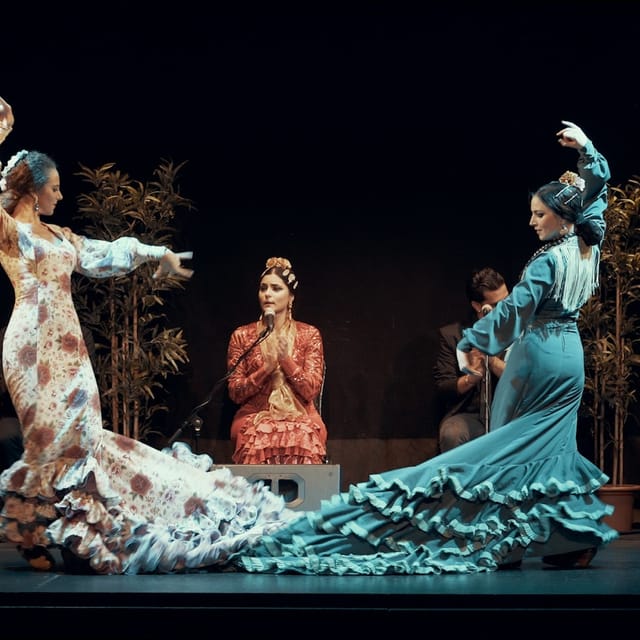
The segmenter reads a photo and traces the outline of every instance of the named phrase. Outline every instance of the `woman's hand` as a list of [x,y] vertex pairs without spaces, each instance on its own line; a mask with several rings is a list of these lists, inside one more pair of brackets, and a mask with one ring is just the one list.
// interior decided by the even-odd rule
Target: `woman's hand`
[[182,267],[181,260],[192,259],[193,252],[185,252],[175,253],[171,251],[167,251],[164,256],[160,259],[158,267],[153,276],[154,279],[158,279],[170,276],[176,276],[182,278],[189,279],[193,274],[193,270]]
[[589,140],[587,136],[579,126],[569,121],[561,121],[566,126],[556,133],[559,137],[558,143],[563,146],[578,149],[583,148]]
[[274,332],[267,337],[264,344],[265,348],[263,354],[266,371],[270,373],[277,369],[288,356],[288,341],[286,335],[278,335]]
[[267,373],[271,373],[276,370],[279,364],[277,350],[278,350],[277,343],[277,339],[272,332],[265,340],[265,348],[263,352],[264,366]]
[[0,143],[4,141],[11,131],[14,124],[14,118],[11,106],[0,96]]
[[286,335],[277,335],[277,353],[278,361],[281,362],[288,357],[288,341]]

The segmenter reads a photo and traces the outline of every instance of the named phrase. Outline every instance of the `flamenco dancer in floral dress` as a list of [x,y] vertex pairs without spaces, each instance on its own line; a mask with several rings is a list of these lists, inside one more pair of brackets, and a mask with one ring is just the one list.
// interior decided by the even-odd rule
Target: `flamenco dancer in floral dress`
[[[299,514],[285,508],[283,498],[224,469],[212,469],[212,460],[206,455],[196,456],[181,442],[170,451],[160,451],[103,428],[98,388],[71,295],[71,274],[75,271],[90,277],[103,278],[126,273],[149,261],[158,261],[156,277],[175,276],[189,278],[192,272],[181,266],[181,259],[191,257],[190,253],[175,253],[166,248],[146,245],[131,237],[111,242],[90,239],[45,221],[62,197],[59,174],[52,159],[38,151],[17,152],[4,167],[0,187],[0,262],[14,288],[15,302],[4,339],[3,364],[6,383],[22,428],[25,454],[0,476],[0,539],[15,543],[35,569],[55,569],[50,547],[61,548],[69,561],[83,559],[91,570],[102,574],[175,571],[227,563],[230,556]],[[0,144],[15,124],[11,107],[0,97]]]

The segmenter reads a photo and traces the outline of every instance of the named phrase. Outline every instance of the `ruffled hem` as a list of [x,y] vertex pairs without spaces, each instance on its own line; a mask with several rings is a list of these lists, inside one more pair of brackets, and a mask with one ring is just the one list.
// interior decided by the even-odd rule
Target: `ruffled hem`
[[[66,516],[57,520],[49,527],[48,534],[54,544],[71,549],[79,558],[88,559],[92,569],[100,574],[174,573],[226,565],[230,558],[300,515],[285,509],[282,499],[260,487],[251,503],[245,503],[238,512],[221,521],[197,513],[177,523],[147,522],[119,514],[113,519],[111,528],[105,528],[90,519],[90,500],[68,494],[58,506]],[[229,473],[229,481],[242,484],[245,494],[248,485]],[[219,479],[216,484],[220,488]]]
[[232,457],[235,464],[323,464],[326,459],[326,444],[316,425],[297,421],[267,421],[254,425],[250,424],[244,428],[238,436],[235,451]]
[[563,476],[575,480],[562,480],[554,475],[560,461],[554,458],[532,465],[516,465],[490,469],[469,465],[423,465],[371,476],[368,482],[359,484],[323,503],[321,509],[267,537],[234,562],[249,572],[346,575],[473,573],[496,570],[500,565],[520,559],[525,555],[542,555],[549,552],[544,546],[552,542],[556,553],[566,549],[599,547],[616,538],[619,534],[601,521],[614,510],[593,494],[608,479],[604,474],[594,477],[593,468],[576,453],[573,457],[572,472]]
[[[61,461],[41,469],[39,474],[22,463],[18,463],[2,476],[4,506],[0,519],[0,536],[27,549],[37,545],[68,549],[81,559],[88,560],[91,568],[98,574],[177,572],[227,564],[234,555],[301,515],[286,508],[282,497],[274,494],[261,483],[251,483],[241,476],[234,476],[228,468],[218,468],[208,471],[212,464],[210,456],[192,453],[186,444],[180,442],[156,455],[165,454],[202,472],[193,486],[196,508],[170,521],[160,518],[150,520],[127,509],[109,481],[109,477],[96,458],[88,457],[68,465]],[[22,483],[17,482],[19,477],[26,478]],[[5,491],[8,485],[16,490]]]

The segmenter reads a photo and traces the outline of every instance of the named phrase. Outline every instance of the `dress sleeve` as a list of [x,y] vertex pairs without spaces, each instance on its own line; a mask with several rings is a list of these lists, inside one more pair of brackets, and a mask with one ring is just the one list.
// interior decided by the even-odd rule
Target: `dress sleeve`
[[544,252],[530,263],[520,281],[513,288],[510,294],[496,305],[492,312],[475,322],[472,327],[463,330],[463,336],[457,348],[468,353],[474,347],[490,355],[498,355],[512,344],[526,327],[542,300],[550,295],[555,281],[556,261],[550,252]]
[[105,278],[128,273],[134,270],[141,265],[152,260],[159,260],[168,250],[165,246],[159,246],[147,245],[132,237],[124,237],[111,241],[92,239],[76,234],[68,229],[63,229],[64,236],[75,246],[77,254],[77,264],[75,270],[86,276],[96,278]]
[[604,217],[604,213],[608,204],[608,196],[607,181],[611,178],[608,162],[594,147],[590,140],[579,152],[578,169],[580,176],[585,180],[584,207],[582,214],[577,222],[579,227],[590,227],[597,240],[594,244],[602,243],[606,229],[606,223]]
[[304,359],[301,363],[292,357],[286,358],[281,364],[282,369],[289,384],[294,392],[309,403],[317,398],[321,390],[324,376],[324,357],[323,344],[320,332],[317,328],[309,325],[308,333],[305,337]]
[[259,348],[240,361],[251,343],[246,328],[242,327],[233,331],[229,341],[227,352],[227,366],[228,370],[236,367],[228,380],[228,390],[229,396],[233,402],[240,405],[244,403],[250,398],[258,393],[268,380],[271,375],[265,370],[262,358],[258,358]]

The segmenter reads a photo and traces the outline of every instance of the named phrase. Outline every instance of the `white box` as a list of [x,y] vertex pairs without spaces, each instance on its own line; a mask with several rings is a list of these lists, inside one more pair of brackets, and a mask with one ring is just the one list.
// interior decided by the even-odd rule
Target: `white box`
[[309,511],[320,507],[321,500],[329,498],[333,495],[340,492],[340,465],[325,464],[321,465],[227,465],[219,464],[215,467],[228,467],[233,474],[243,476],[251,482],[262,481],[275,493],[283,497],[288,508]]

